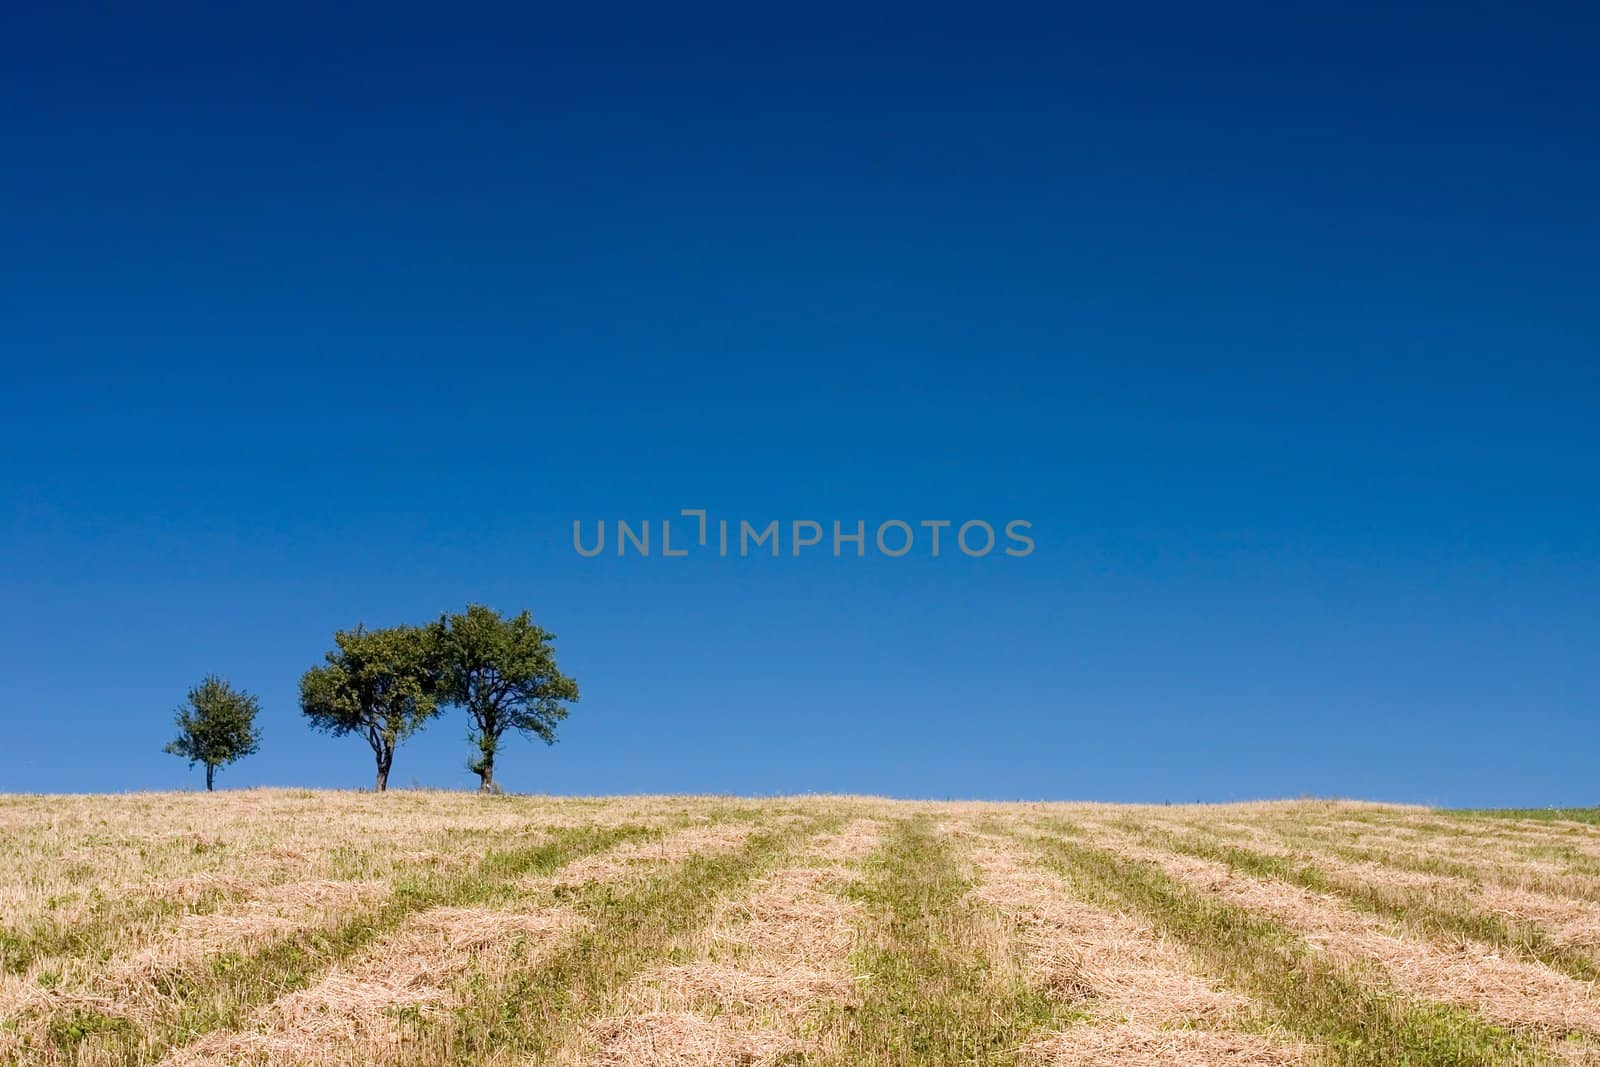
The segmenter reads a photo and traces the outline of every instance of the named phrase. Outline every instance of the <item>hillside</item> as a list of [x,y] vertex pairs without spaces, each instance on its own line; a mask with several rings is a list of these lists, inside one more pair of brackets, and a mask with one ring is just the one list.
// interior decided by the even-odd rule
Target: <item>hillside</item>
[[254,790],[229,793],[0,798],[0,1062],[22,1064],[820,1064],[1479,1064],[1600,1061],[1600,830],[1589,813],[1456,813],[1338,801],[1180,807],[915,803],[844,797],[751,800],[693,797],[576,799]]

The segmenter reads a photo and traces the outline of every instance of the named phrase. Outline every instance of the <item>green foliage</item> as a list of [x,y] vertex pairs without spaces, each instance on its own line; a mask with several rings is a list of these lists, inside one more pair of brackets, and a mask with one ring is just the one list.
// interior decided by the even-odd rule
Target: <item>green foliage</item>
[[442,616],[434,628],[442,674],[442,700],[466,709],[470,720],[469,739],[479,750],[467,766],[481,777],[483,792],[493,791],[493,766],[502,736],[510,729],[552,744],[556,739],[556,725],[569,714],[565,705],[579,698],[577,683],[557,669],[552,644],[555,636],[534,624],[527,610],[510,619],[483,605],[469,605],[466,612]]
[[180,735],[165,747],[164,751],[187,759],[190,765],[203,764],[206,768],[208,789],[213,788],[215,768],[257,752],[261,735],[254,722],[261,705],[255,696],[233,688],[218,675],[209,675],[188,692],[186,703],[178,708],[174,716]]
[[130,1025],[126,1020],[85,1009],[75,1009],[65,1017],[52,1020],[49,1030],[52,1045],[58,1049],[70,1051],[92,1036],[130,1030]]
[[404,626],[373,630],[360,627],[335,633],[336,648],[326,654],[326,664],[309,669],[301,679],[301,708],[313,727],[337,736],[358,733],[372,746],[377,764],[377,789],[385,790],[395,748],[425,725],[438,712],[441,679],[435,628]]

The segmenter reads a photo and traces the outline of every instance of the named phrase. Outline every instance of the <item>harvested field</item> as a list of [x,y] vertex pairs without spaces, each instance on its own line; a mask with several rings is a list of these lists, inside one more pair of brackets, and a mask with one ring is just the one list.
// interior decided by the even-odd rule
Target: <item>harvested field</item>
[[757,800],[688,797],[524,798],[399,791],[384,795],[255,790],[236,793],[0,798],[0,1063],[11,1065],[529,1065],[677,1067],[735,1065],[1312,1065],[1600,1063],[1600,825],[1593,821],[1336,802],[1177,807],[901,802],[845,797]]

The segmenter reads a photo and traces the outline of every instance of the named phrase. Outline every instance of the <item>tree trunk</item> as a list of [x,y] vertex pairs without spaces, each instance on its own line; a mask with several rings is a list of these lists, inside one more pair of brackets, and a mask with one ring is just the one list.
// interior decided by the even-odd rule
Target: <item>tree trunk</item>
[[214,784],[215,764],[206,764],[206,785],[207,791],[214,791]]
[[378,757],[375,790],[379,792],[386,791],[388,778],[393,758],[393,749],[389,748],[379,753]]
[[493,756],[489,755],[484,757],[480,762],[477,768],[481,780],[479,792],[484,794],[492,792],[493,784]]

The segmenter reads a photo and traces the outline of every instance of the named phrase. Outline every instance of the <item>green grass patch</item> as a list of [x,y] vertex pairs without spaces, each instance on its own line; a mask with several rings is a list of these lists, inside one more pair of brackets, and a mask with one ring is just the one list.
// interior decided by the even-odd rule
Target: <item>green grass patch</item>
[[1545,822],[1567,822],[1600,825],[1600,807],[1507,809],[1441,809],[1438,814],[1469,820],[1519,820]]
[[1009,943],[983,945],[985,925],[977,914],[981,906],[966,896],[971,887],[947,841],[935,832],[927,816],[897,823],[884,850],[869,867],[867,880],[850,891],[878,918],[878,937],[853,960],[857,972],[869,975],[859,1008],[835,1010],[825,1024],[840,1051],[839,1065],[876,1064],[911,1067],[957,1064],[1009,1064],[1025,1041],[1082,1018],[1071,1006],[1051,999],[1026,983],[1022,962]]
[[79,1009],[52,1020],[49,1029],[50,1040],[55,1047],[71,1054],[86,1040],[96,1035],[123,1033],[129,1029],[129,1024],[123,1019],[87,1010]]

